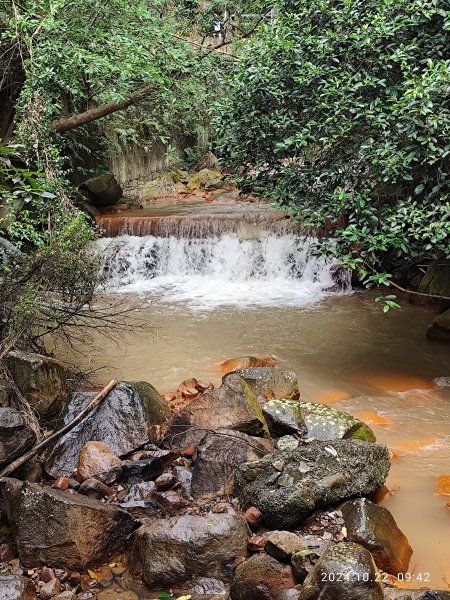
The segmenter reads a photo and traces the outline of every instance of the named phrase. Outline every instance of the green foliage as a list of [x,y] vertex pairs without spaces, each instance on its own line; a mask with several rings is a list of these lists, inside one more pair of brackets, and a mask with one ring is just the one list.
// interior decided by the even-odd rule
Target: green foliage
[[88,244],[94,237],[94,232],[85,215],[71,206],[57,190],[55,181],[48,181],[41,172],[29,170],[18,155],[18,146],[0,146],[0,344],[0,358],[5,350],[14,345],[43,349],[43,336],[47,334],[62,334],[71,342],[68,332],[72,329],[92,300],[96,290],[103,280],[98,257],[93,256]]
[[450,253],[450,12],[447,0],[279,0],[277,21],[263,26],[242,51],[242,59],[236,74],[227,81],[231,93],[219,102],[216,123],[216,142],[225,162],[236,168],[245,165],[243,185],[257,191],[267,191],[278,204],[297,215],[303,224],[327,229],[336,239],[337,245],[326,244],[321,250],[339,255],[368,285],[388,283],[395,267]]

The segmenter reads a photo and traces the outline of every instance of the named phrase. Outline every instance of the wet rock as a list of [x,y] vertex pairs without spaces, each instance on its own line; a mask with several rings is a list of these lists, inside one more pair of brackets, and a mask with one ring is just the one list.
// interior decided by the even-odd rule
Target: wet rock
[[189,502],[183,498],[174,491],[172,490],[162,492],[153,492],[152,498],[161,508],[169,514],[173,514],[189,505]]
[[53,578],[42,586],[39,591],[39,595],[41,600],[49,600],[58,594],[61,590],[61,584],[57,578]]
[[15,575],[0,575],[0,600],[37,600],[34,584],[28,579],[24,577]]
[[450,600],[450,593],[442,590],[429,590],[424,592],[415,590],[407,590],[387,589],[385,592],[385,600]]
[[16,385],[32,408],[45,418],[51,416],[58,406],[60,401],[64,399],[67,393],[66,374],[63,365],[57,360],[37,354],[18,351],[12,351],[6,357],[6,365]]
[[121,199],[123,192],[115,177],[112,173],[104,173],[104,174],[91,178],[84,182],[79,188],[83,190],[87,190],[88,194],[88,198],[94,207],[102,207],[116,204]]
[[122,551],[128,542],[128,537],[135,527],[135,522],[127,513],[117,508],[77,494],[73,495],[57,490],[8,478],[4,478],[0,483],[0,488],[8,519],[12,526],[21,562],[28,568],[44,565],[54,566],[71,570],[89,565],[102,563],[118,550]]
[[13,388],[12,384],[7,381],[0,380],[0,407],[10,407],[13,396]]
[[292,588],[296,585],[290,565],[282,564],[267,554],[263,553],[254,555],[237,567],[234,580],[232,584],[230,594],[232,600],[270,600],[282,600],[284,591]]
[[[80,452],[85,443],[91,441],[99,441],[105,443],[117,457],[126,454],[148,442],[151,436],[151,425],[162,424],[170,412],[166,402],[150,384],[142,382],[129,383],[125,382],[119,382],[98,407],[93,410],[81,423],[55,443],[47,455],[45,466],[46,472],[54,477],[61,475],[70,475],[77,465]],[[70,422],[94,397],[96,393],[76,393],[72,398],[65,410],[63,417],[64,424]]]
[[383,484],[389,471],[390,463],[388,450],[384,445],[367,443],[359,440],[338,440],[333,442],[316,441],[300,445],[298,449],[291,451],[277,451],[258,460],[242,464],[237,468],[236,479],[236,491],[243,507],[256,506],[263,514],[265,523],[270,527],[290,530],[316,509],[327,504],[339,502],[355,496],[369,494]]
[[[240,369],[234,372],[243,377],[252,388],[257,397],[264,396],[267,400],[287,398],[288,399],[298,399],[300,395],[297,377],[293,371],[285,370],[272,367],[255,367],[257,368]],[[223,379],[224,383],[228,376],[226,374]]]
[[450,308],[448,310],[434,319],[432,323],[427,330],[426,334],[428,339],[435,341],[443,341],[450,342]]
[[63,476],[56,478],[56,479],[53,484],[54,489],[59,489],[63,491],[65,491],[69,488],[69,484],[70,480],[67,476]]
[[206,596],[206,599],[216,600],[229,600],[228,587],[225,583],[218,579],[205,577],[199,577],[179,588],[179,590],[175,585],[174,589],[175,597],[182,594],[187,595],[192,594],[194,598],[199,598],[199,600]]
[[278,560],[284,562],[289,562],[292,555],[303,550],[307,549],[307,548],[303,541],[294,533],[286,531],[273,531],[267,535],[266,539],[265,550],[266,552]]
[[[432,262],[429,266],[418,287],[419,292],[433,296],[450,297],[450,259],[441,258]],[[433,305],[443,310],[450,308],[450,302],[447,300],[422,296],[415,296],[414,303],[422,304]]]
[[177,457],[176,453],[166,450],[158,450],[146,452],[147,458],[133,461],[124,461],[120,467],[115,467],[109,471],[98,475],[98,479],[109,485],[115,482],[119,482],[126,485],[132,485],[144,481],[148,481],[162,474],[165,468],[173,462]]
[[232,358],[225,361],[220,364],[220,370],[223,375],[237,370],[264,367],[277,367],[279,361],[275,356],[269,355],[256,355],[254,356],[245,356]]
[[211,495],[230,495],[234,487],[234,475],[236,466],[245,462],[258,459],[268,453],[266,447],[256,439],[240,432],[226,429],[220,429],[206,434],[197,449],[197,453],[192,475],[192,495],[196,498]]
[[177,481],[176,477],[170,473],[164,473],[158,477],[155,481],[156,488],[160,491],[166,491],[170,489],[174,486]]
[[12,461],[16,458],[21,455],[32,446],[36,441],[36,436],[32,429],[26,424],[21,414],[16,409],[5,407],[0,407],[0,464],[6,464]]
[[122,502],[125,503],[142,500],[150,500],[154,491],[156,490],[155,482],[151,481],[147,481],[132,485],[128,491],[128,494],[123,498]]
[[[204,393],[184,408],[173,415],[169,422],[166,437],[168,443],[172,445],[172,437],[192,428],[209,430],[214,429],[228,429],[237,430],[250,435],[261,435],[267,432],[267,426],[258,401],[250,385],[241,376],[234,374],[229,376],[219,388]],[[185,445],[192,443],[190,439]]]
[[263,407],[263,412],[272,431],[276,434],[285,434],[294,433],[299,434],[307,439],[330,440],[353,438],[371,442],[375,441],[375,437],[371,429],[363,422],[348,414],[322,404],[307,402],[301,402],[283,399],[267,402]]
[[300,594],[300,600],[318,598],[325,600],[383,600],[384,598],[381,580],[370,552],[357,544],[348,542],[331,546],[322,556],[312,571],[304,581],[304,586]]
[[175,466],[173,470],[178,482],[180,494],[187,500],[192,500],[192,472],[189,468],[181,466]]
[[100,499],[106,497],[111,496],[114,491],[103,483],[94,478],[89,478],[84,481],[79,487],[78,492],[83,495],[87,496],[91,498]]
[[68,590],[60,593],[56,596],[55,596],[54,600],[77,600],[77,596],[72,592]]
[[412,550],[405,535],[400,530],[391,514],[385,507],[374,504],[365,497],[345,502],[340,508],[344,518],[348,541],[360,544],[370,551],[378,567],[385,572],[396,575],[407,572]]
[[217,578],[226,580],[231,578],[235,564],[246,555],[248,529],[244,519],[235,515],[213,514],[209,516],[183,516],[160,520],[143,525],[136,533],[131,557],[130,566],[133,572],[140,575],[147,585],[167,586],[179,582],[187,581],[196,576]]
[[105,443],[97,441],[92,441],[85,443],[81,450],[77,470],[77,480],[81,482],[87,479],[94,477],[99,474],[118,466],[121,466],[122,462],[111,450]]
[[245,512],[244,516],[247,522],[252,529],[258,528],[262,521],[263,517],[261,511],[255,507],[249,507]]

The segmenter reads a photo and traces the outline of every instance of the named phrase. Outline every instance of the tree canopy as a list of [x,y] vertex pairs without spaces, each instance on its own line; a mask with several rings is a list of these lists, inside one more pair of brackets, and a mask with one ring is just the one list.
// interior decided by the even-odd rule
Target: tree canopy
[[337,240],[337,245],[328,247],[328,251],[338,253],[367,283],[386,282],[396,268],[450,253],[450,13],[447,0],[281,0],[277,5],[273,22],[263,24],[243,49],[235,73],[228,80],[229,94],[219,102],[216,123],[216,142],[225,162],[237,169],[243,166],[243,184],[252,189],[267,193],[281,206],[293,212],[305,225],[326,226]]

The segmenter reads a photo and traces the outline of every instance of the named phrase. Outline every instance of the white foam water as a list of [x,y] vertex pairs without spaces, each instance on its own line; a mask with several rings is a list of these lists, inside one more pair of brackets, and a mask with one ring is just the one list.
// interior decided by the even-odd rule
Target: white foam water
[[350,277],[348,272],[314,254],[311,250],[312,241],[301,241],[294,235],[276,235],[261,231],[260,237],[242,239],[235,233],[201,239],[191,239],[183,237],[127,236],[100,239],[96,243],[97,248],[102,252],[110,289],[114,292],[148,294],[154,295],[166,301],[183,302],[195,309],[210,309],[224,305],[233,305],[242,307],[267,306],[306,306],[318,301],[331,293],[350,291]]

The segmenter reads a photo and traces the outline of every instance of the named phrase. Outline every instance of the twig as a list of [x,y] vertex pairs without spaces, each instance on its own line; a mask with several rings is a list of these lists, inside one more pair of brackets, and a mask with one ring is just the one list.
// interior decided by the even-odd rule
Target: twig
[[392,281],[389,281],[389,284],[403,292],[409,294],[416,295],[424,297],[435,298],[437,299],[450,301],[450,297],[433,294],[429,294],[415,291],[406,289],[397,284]]
[[103,400],[115,386],[118,382],[115,380],[111,380],[107,386],[70,422],[59,430],[44,440],[29,451],[5,467],[0,473],[0,478],[5,477],[11,474],[19,467],[25,463],[42,449],[44,448],[62,436],[73,428],[77,424],[81,422],[87,415],[90,412],[103,401]]

